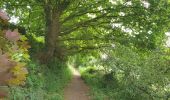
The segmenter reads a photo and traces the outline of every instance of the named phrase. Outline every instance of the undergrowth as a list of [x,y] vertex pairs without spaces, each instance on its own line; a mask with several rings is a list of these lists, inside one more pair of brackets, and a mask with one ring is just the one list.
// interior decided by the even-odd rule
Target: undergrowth
[[39,65],[37,62],[31,61],[28,65],[29,73],[26,83],[24,86],[12,87],[10,89],[10,100],[63,100],[63,90],[64,88],[71,78],[71,73],[69,69],[66,65],[67,64],[60,64],[56,61],[54,61],[47,65],[48,66],[43,65]]
[[[101,74],[97,72],[89,73],[93,70],[96,70],[92,67],[87,67],[89,68],[81,69],[80,68],[81,75],[86,84],[90,87],[90,93],[92,100],[110,100],[114,100],[113,98],[111,99],[112,95],[113,94],[109,94],[110,90],[111,89],[108,89],[102,86],[104,85],[102,79],[102,74]],[[109,97],[111,98],[108,98]]]
[[72,75],[70,70],[67,66],[66,62],[62,62],[57,60],[58,59],[53,58],[53,60],[46,65],[40,65],[36,59],[36,54],[43,48],[43,44],[44,44],[43,38],[39,38],[32,35],[28,35],[29,42],[31,46],[31,47],[29,50],[31,57],[31,59],[27,66],[29,73],[26,80],[25,85],[21,86],[13,87],[13,86],[9,89],[10,91],[9,96],[10,100],[63,100],[63,92],[64,88],[70,80]]

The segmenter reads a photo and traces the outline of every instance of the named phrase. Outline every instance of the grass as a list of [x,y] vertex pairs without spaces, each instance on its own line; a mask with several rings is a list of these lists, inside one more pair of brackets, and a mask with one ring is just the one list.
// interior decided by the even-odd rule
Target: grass
[[[71,72],[69,68],[64,64],[58,63],[59,62],[55,62],[50,64],[50,69],[46,70],[44,74],[45,74],[45,82],[46,80],[45,85],[46,83],[45,87],[46,85],[45,90],[49,91],[48,92],[46,98],[48,98],[48,100],[63,100],[63,90],[64,88],[71,79]],[[57,69],[55,65],[59,65],[57,67]]]
[[37,62],[31,61],[28,65],[29,74],[27,78],[26,84],[23,86],[14,87],[10,87],[10,100],[63,100],[63,90],[71,78],[71,76],[72,76],[70,71],[66,64],[58,64],[57,60],[52,62],[48,65],[39,65]]
[[[114,99],[115,95],[117,95],[117,93],[115,91],[116,89],[113,84],[115,84],[117,83],[113,81],[112,83],[106,84],[104,79],[103,78],[103,73],[100,71],[99,71],[93,67],[88,67],[84,68],[80,68],[80,70],[82,77],[87,85],[90,87],[90,93],[92,100],[122,100],[120,99]],[[109,85],[110,84],[112,85]]]
[[60,62],[54,58],[53,57],[53,61],[49,62],[49,64],[45,65],[41,65],[33,58],[37,58],[35,56],[43,47],[44,42],[44,38],[42,37],[37,37],[33,35],[29,35],[31,36],[27,36],[29,40],[29,42],[32,48],[30,49],[29,50],[32,60],[29,62],[27,68],[29,72],[25,85],[21,86],[15,86],[10,87],[10,100],[63,100],[63,92],[64,88],[71,79],[72,75],[71,71],[70,70],[65,62]]
[[[106,90],[105,92],[103,87],[102,89],[102,84],[103,86],[101,78],[102,77],[101,74],[100,74],[97,72],[94,71],[96,70],[92,67],[86,67],[88,68],[84,68],[80,69],[80,70],[82,77],[86,83],[90,88],[91,99],[92,98],[94,100],[108,100],[106,99],[108,95]],[[94,73],[91,73],[92,72]]]
[[82,77],[86,83],[90,88],[90,92],[92,100],[168,100],[170,99],[160,98],[156,98],[156,97],[153,99],[148,98],[148,94],[144,93],[143,91],[139,91],[133,84],[122,84],[119,82],[117,82],[113,77],[110,82],[110,80],[106,80],[105,78],[106,76],[101,71],[97,70],[93,67],[88,67],[84,68],[80,68],[80,70]]

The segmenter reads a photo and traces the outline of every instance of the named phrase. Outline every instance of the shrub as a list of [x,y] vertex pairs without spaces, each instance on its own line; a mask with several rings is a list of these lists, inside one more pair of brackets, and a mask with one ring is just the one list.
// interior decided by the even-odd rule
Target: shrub
[[13,30],[7,29],[9,30],[4,29],[3,26],[8,26],[9,23],[8,22],[9,18],[6,13],[1,10],[0,13],[0,23],[1,27],[0,32],[0,85],[22,85],[25,83],[26,77],[26,76],[28,73],[27,69],[25,68],[26,64],[25,62],[29,60],[28,49],[30,46],[28,45],[27,38],[19,34],[17,29]]

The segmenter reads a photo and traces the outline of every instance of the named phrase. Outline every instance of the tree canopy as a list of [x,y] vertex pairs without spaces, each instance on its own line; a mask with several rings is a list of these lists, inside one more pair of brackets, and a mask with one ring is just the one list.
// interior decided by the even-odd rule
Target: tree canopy
[[52,56],[56,54],[59,58],[63,57],[62,55],[66,56],[68,54],[75,52],[85,51],[98,48],[106,48],[111,46],[114,42],[118,42],[124,45],[127,45],[143,49],[156,49],[157,46],[163,45],[165,39],[165,35],[164,33],[168,31],[169,21],[169,1],[163,0],[156,1],[154,0],[143,1],[139,0],[128,1],[126,0],[90,0],[39,0],[28,0],[26,1],[18,0],[16,1],[1,2],[1,6],[5,9],[12,15],[13,15],[21,20],[17,24],[22,25],[28,30],[28,33],[37,35],[38,36],[46,36],[45,38],[46,50],[49,51],[47,55]]

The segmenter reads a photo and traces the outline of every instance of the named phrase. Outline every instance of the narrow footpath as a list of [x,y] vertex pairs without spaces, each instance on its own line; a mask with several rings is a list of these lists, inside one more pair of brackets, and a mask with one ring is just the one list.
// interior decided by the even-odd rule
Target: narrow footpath
[[71,81],[65,89],[64,92],[64,100],[90,100],[89,92],[89,88],[88,87],[81,78],[81,76],[79,72],[74,68],[70,67],[72,68],[70,68],[73,74],[73,77]]

